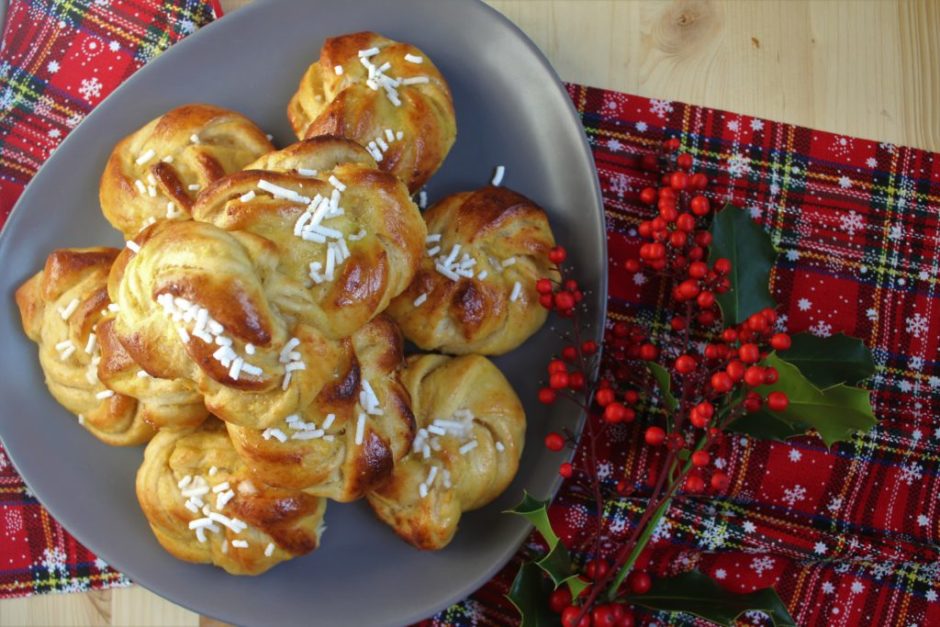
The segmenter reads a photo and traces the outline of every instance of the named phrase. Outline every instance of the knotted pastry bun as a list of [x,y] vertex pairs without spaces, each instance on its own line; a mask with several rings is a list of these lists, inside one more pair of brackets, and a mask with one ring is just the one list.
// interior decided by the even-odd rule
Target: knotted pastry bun
[[131,359],[156,378],[193,381],[210,412],[228,421],[262,429],[309,405],[329,379],[339,348],[311,327],[285,315],[272,300],[270,279],[278,262],[273,245],[265,239],[241,232],[229,233],[206,223],[163,221],[146,228],[117,259],[109,278],[109,291],[117,307],[113,331]]
[[243,168],[246,164],[275,148],[264,133],[252,122],[240,114],[220,107],[204,104],[189,104],[174,109],[152,121],[117,144],[108,160],[100,183],[99,194],[102,210],[109,222],[129,239],[149,224],[160,219],[189,219],[192,203],[199,190],[220,177]]
[[413,45],[390,40],[372,32],[363,32],[326,39],[319,60],[308,68],[288,106],[288,116],[296,134],[301,139],[324,135],[342,136],[356,141],[371,152],[382,170],[392,173],[405,183],[411,192],[419,190],[443,162],[456,138],[456,123],[451,93],[442,75],[426,55]]
[[158,541],[172,555],[185,561],[214,564],[235,575],[252,575],[262,573],[276,564],[313,551],[320,544],[326,500],[297,491],[271,487],[251,478],[248,468],[234,450],[222,424],[211,418],[196,430],[164,430],[157,434],[146,448],[143,462],[137,473],[136,492],[142,509]]
[[408,395],[398,378],[403,364],[403,343],[399,329],[386,317],[380,316],[341,342],[344,351],[333,367],[332,379],[306,411],[264,431],[229,424],[228,429],[234,445],[257,478],[270,485],[303,490],[307,493],[346,502],[357,499],[390,476],[394,464],[410,451],[416,427]]
[[516,348],[539,329],[547,318],[547,310],[539,304],[535,283],[541,277],[558,278],[558,274],[548,259],[548,253],[555,243],[545,212],[527,198],[506,188],[489,186],[473,192],[458,193],[442,199],[425,213],[428,230],[428,250],[409,288],[391,303],[388,312],[401,327],[405,337],[424,350],[438,350],[446,353],[500,355]]
[[39,345],[39,356],[46,383],[54,398],[70,412],[77,415],[80,423],[101,441],[111,445],[138,445],[150,439],[154,432],[144,419],[144,412],[135,400],[107,388],[98,378],[98,369],[101,358],[95,326],[106,312],[110,302],[107,291],[108,273],[119,251],[111,248],[87,248],[83,249],[59,249],[48,255],[44,268],[17,289],[16,298],[26,336]]
[[263,239],[277,253],[276,277],[268,277],[281,311],[317,328],[327,336],[336,340],[350,335],[386,308],[389,302],[409,285],[422,254],[427,227],[403,184],[393,176],[375,169],[375,163],[364,149],[349,140],[319,136],[265,156],[244,171],[221,179],[202,192],[193,208],[194,219],[211,223],[227,231],[250,233]]
[[476,354],[452,358],[440,355],[420,355],[409,358],[401,379],[412,398],[412,406],[419,429],[410,454],[395,466],[390,480],[368,495],[368,501],[379,518],[391,526],[400,537],[421,549],[435,550],[445,547],[455,535],[461,514],[488,504],[507,488],[517,471],[524,444],[526,423],[523,407],[508,381],[488,359]]

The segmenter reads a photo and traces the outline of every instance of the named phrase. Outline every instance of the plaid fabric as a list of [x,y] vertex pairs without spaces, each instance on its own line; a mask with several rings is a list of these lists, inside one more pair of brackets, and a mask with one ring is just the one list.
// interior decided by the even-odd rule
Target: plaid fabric
[[[783,444],[730,437],[717,459],[733,479],[723,499],[678,498],[644,563],[659,574],[697,567],[737,592],[775,585],[799,624],[940,624],[937,492],[940,394],[938,270],[940,266],[940,165],[935,154],[688,105],[569,85],[595,154],[605,199],[611,260],[609,320],[639,321],[664,334],[666,289],[651,277],[627,275],[621,263],[639,245],[633,229],[649,212],[636,199],[651,177],[639,167],[639,158],[664,137],[678,136],[715,181],[714,201],[731,200],[747,208],[772,236],[781,253],[771,284],[782,309],[780,328],[826,335],[842,331],[863,338],[874,352],[879,371],[869,384],[881,423],[873,432],[827,450],[817,438],[803,437]],[[191,3],[87,3],[14,1],[2,56],[0,92],[4,104],[0,127],[0,208],[10,209],[21,188],[55,144],[71,126],[109,90],[156,51],[212,17],[207,5]],[[0,596],[83,589],[127,582],[73,540],[30,495],[4,456],[0,456],[0,532]],[[599,467],[608,499],[601,521],[570,487],[563,488],[550,513],[563,538],[581,560],[588,534],[600,524],[606,533],[605,553],[613,552],[640,515],[645,474],[656,461],[641,444],[642,418],[634,425],[615,428],[602,447]],[[539,548],[535,537],[497,577],[470,598],[425,622],[436,625],[513,624],[515,613],[502,598],[523,556]],[[623,476],[638,486],[638,498],[619,499],[613,487]],[[126,57],[124,64],[94,61],[110,53],[112,38]],[[108,46],[87,59],[79,58],[91,43],[90,31]],[[645,615],[645,622],[691,624],[691,618]],[[69,75],[49,72],[51,60],[63,67],[69,58]],[[745,622],[760,625],[767,618],[751,613]],[[59,37],[57,46],[34,46]],[[93,77],[102,91],[86,86]]]
[[[0,227],[28,181],[72,128],[120,83],[164,49],[214,19],[212,4],[199,0],[11,0],[0,55]],[[42,593],[88,590],[130,583],[71,537],[32,496],[0,447],[0,598]]]

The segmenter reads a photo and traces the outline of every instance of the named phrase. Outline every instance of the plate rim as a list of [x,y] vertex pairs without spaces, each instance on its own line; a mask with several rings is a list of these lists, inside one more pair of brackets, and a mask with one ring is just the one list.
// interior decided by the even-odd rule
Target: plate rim
[[[593,316],[587,316],[587,325],[595,331],[593,337],[601,347],[607,308],[609,271],[606,215],[598,172],[592,150],[578,112],[556,70],[541,50],[517,24],[482,0],[470,0],[475,6],[510,30],[549,76],[556,95],[560,96],[568,117],[581,131],[579,139],[581,158],[590,172],[592,197],[588,199],[594,211],[599,213],[601,227],[599,255],[603,261],[600,268],[596,297],[599,304]],[[150,580],[146,575],[140,580],[131,577],[127,569],[121,567],[123,561],[119,555],[111,554],[106,546],[93,546],[81,534],[77,534],[62,520],[74,518],[54,504],[50,505],[39,499],[39,493],[34,491],[20,469],[16,455],[4,444],[10,462],[39,503],[76,539],[131,582],[174,604],[200,615],[230,622],[227,618],[194,607],[187,601],[178,600],[163,592],[159,581]],[[147,67],[172,63],[180,50],[194,45],[190,42],[209,29],[218,29],[217,24],[233,19],[249,20],[252,16],[283,0],[252,0],[252,2],[214,20],[168,48],[120,84],[94,107],[78,126],[94,115],[99,108],[128,86],[140,79],[138,75]],[[428,618],[479,589],[510,561],[533,528],[531,523],[526,522],[519,527],[518,535],[501,553],[499,557],[477,580],[459,587],[435,605],[431,614],[398,624],[405,625],[423,618]],[[49,157],[28,182],[0,230],[0,257],[6,247],[12,246],[8,233],[12,225],[22,218],[23,209],[37,188],[35,181],[52,156]],[[579,442],[587,414],[579,409],[574,422]],[[563,481],[560,476],[556,476],[548,489],[553,501]],[[571,461],[577,448],[568,451],[561,459]],[[436,0],[455,4],[468,4],[468,0]],[[69,142],[75,134],[74,130],[61,143]],[[5,439],[0,429],[0,443]]]

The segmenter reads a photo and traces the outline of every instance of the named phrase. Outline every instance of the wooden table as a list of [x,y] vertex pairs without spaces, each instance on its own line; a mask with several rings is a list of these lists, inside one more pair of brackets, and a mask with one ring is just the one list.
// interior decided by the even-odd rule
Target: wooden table
[[[659,98],[686,101],[828,130],[940,151],[940,2],[871,0],[652,1],[639,0],[493,0],[488,2],[513,20],[541,47],[564,79]],[[65,595],[49,595],[0,602],[0,625],[219,625],[134,586],[128,589]],[[221,0],[228,13],[245,4],[248,0]]]

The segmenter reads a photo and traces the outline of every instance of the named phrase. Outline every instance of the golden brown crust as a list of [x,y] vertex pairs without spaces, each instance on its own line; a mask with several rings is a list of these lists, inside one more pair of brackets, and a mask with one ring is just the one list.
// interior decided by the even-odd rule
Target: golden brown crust
[[135,238],[139,253],[126,248],[115,263],[109,278],[109,291],[118,307],[113,331],[129,356],[155,377],[191,381],[202,395],[210,412],[228,421],[263,429],[308,406],[325,384],[338,349],[313,328],[285,315],[276,301],[276,281],[272,281],[278,259],[269,241],[241,232],[228,233],[207,223],[191,222],[163,222],[152,225]]
[[[442,199],[425,213],[429,234],[440,235],[440,240],[428,244],[429,250],[440,248],[433,256],[425,255],[412,283],[389,307],[388,312],[401,327],[406,337],[424,350],[437,350],[454,354],[479,353],[489,355],[503,354],[517,347],[540,328],[547,318],[547,311],[539,304],[535,284],[541,277],[558,278],[546,254],[555,243],[545,212],[526,197],[506,188],[489,186],[475,191],[455,194]],[[455,245],[461,246],[455,261],[466,257],[476,261],[469,269],[472,277],[458,275],[456,280],[443,274],[436,266],[447,258]],[[511,298],[518,282],[519,287],[516,299]]]
[[[248,170],[220,179],[201,194],[193,209],[194,217],[231,232],[249,233],[265,240],[278,258],[268,281],[282,311],[336,339],[350,335],[387,307],[392,298],[402,292],[411,280],[422,253],[427,228],[404,186],[395,177],[374,168],[374,162],[361,147],[345,139],[323,137],[302,142],[263,157]],[[338,192],[338,205],[343,214],[324,217],[320,225],[340,235],[314,236],[297,229],[298,219],[311,217],[316,212],[308,202],[331,198],[334,192]],[[342,242],[350,256],[336,263],[332,281],[325,277],[330,247]],[[318,284],[311,276],[311,264],[320,264]],[[343,188],[335,187],[330,181],[338,181]]]
[[[380,316],[345,340],[340,341],[344,349],[341,359],[335,363],[330,384],[324,387],[313,404],[296,419],[276,425],[279,438],[269,432],[228,424],[233,443],[260,480],[271,485],[304,490],[308,493],[346,502],[360,498],[390,475],[393,467],[410,449],[416,428],[408,394],[398,379],[403,363],[403,344],[399,329],[386,317]],[[382,414],[369,414],[359,399],[366,381],[378,399]],[[359,415],[365,416],[361,445],[356,442]],[[330,415],[334,416],[325,427],[325,422]],[[316,438],[303,439],[312,433]]]
[[[278,563],[313,551],[320,544],[326,501],[299,491],[270,487],[252,478],[245,464],[234,450],[221,423],[213,418],[196,430],[162,430],[148,445],[135,483],[139,502],[157,539],[166,550],[179,559],[200,563],[212,563],[235,575],[254,575],[265,571]],[[202,531],[203,542],[189,523],[200,520],[214,525]],[[210,512],[224,517],[228,524],[210,516]],[[187,500],[192,502],[191,509],[186,506]]]
[[199,191],[189,186],[202,188],[226,174],[240,170],[245,165],[274,148],[263,132],[252,122],[240,114],[220,107],[204,104],[190,104],[175,108],[147,124],[118,143],[107,162],[100,184],[99,195],[102,209],[109,222],[129,239],[153,221],[164,219],[189,219],[192,202]]
[[[326,39],[319,60],[308,68],[288,106],[288,116],[297,136],[302,139],[325,135],[345,136],[365,146],[375,141],[373,150],[381,157],[380,168],[397,176],[414,192],[421,188],[443,162],[456,138],[456,124],[452,99],[447,83],[429,58],[415,46],[391,40],[371,32],[362,32]],[[366,59],[375,67],[391,64],[384,73],[395,79],[415,79],[428,81],[410,85],[400,84],[394,89],[401,106],[395,105],[382,87],[374,90],[368,86],[369,70],[360,59],[359,52],[375,47],[379,53]],[[410,63],[405,58],[406,54],[422,58],[422,63]],[[390,139],[385,132],[402,133],[401,139]],[[335,69],[338,65],[343,67],[343,74],[337,75]]]
[[[501,372],[485,357],[473,355],[452,358],[441,355],[418,355],[409,358],[401,379],[412,399],[412,406],[419,429],[412,451],[396,466],[390,479],[367,497],[375,513],[401,537],[418,548],[432,550],[443,548],[451,541],[463,512],[484,506],[502,493],[515,476],[525,440],[525,414],[519,399]],[[435,435],[434,429],[445,429],[446,435]]]
[[132,397],[113,393],[98,377],[98,368],[101,357],[96,332],[98,323],[106,313],[109,302],[106,285],[109,270],[119,251],[111,248],[89,248],[85,249],[60,249],[52,252],[47,258],[44,269],[25,282],[16,292],[16,301],[19,308],[24,330],[29,338],[38,344],[40,362],[48,388],[55,399],[69,411],[79,417],[79,422],[101,441],[111,445],[138,445],[152,438],[153,430],[145,420],[145,410]]

